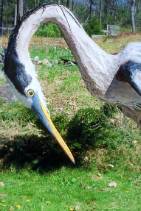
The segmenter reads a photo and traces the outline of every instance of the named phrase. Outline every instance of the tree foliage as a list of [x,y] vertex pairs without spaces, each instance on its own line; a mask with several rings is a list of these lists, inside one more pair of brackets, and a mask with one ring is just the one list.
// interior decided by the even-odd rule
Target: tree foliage
[[99,20],[97,17],[98,16],[93,15],[90,22],[86,22],[88,23],[84,24],[84,28],[88,34],[88,35],[92,36],[90,35],[97,34],[95,35],[99,34],[103,34]]
[[35,35],[43,37],[60,37],[62,36],[61,32],[57,26],[57,25],[52,23],[49,23],[45,24],[41,24],[41,25],[36,32]]
[[[111,25],[116,24],[127,29],[128,28],[132,31],[131,12],[132,0],[87,0],[83,1],[69,0],[61,0],[55,1],[53,2],[57,2],[65,6],[69,7],[69,9],[73,11],[74,14],[82,24],[87,25],[92,21],[93,17],[97,17],[95,20],[101,25],[103,26],[103,29],[106,29],[106,25],[109,24]],[[3,25],[9,27],[7,26],[13,27],[14,25],[15,11],[15,7],[18,1],[14,0],[1,0],[0,3],[0,18],[3,23]],[[135,28],[140,31],[141,13],[141,0],[137,0],[133,2],[135,2],[135,6],[134,11],[132,11],[133,16],[132,21],[134,18],[135,22]],[[25,13],[34,8],[40,4],[49,2],[46,0],[23,0],[23,9],[24,13]],[[88,26],[88,28],[93,28],[95,26]],[[100,30],[95,30],[100,32],[101,34]],[[3,4],[1,3],[4,2]]]

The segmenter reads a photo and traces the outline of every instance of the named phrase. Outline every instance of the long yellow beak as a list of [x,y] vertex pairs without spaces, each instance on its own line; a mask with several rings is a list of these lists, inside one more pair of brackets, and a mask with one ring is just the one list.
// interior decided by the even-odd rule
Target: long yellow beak
[[45,115],[49,125],[50,129],[48,127],[48,129],[54,137],[58,142],[59,144],[62,148],[73,163],[75,163],[74,157],[73,156],[70,150],[67,145],[64,141],[63,139],[55,127],[50,117],[48,112],[47,111],[44,107],[42,103],[41,102],[41,107],[43,111],[44,115]]
[[49,114],[46,109],[40,101],[40,100],[37,93],[35,93],[35,95],[33,99],[33,103],[31,108],[33,112],[37,115],[44,125],[49,131],[58,142],[67,155],[74,164],[75,162],[74,158],[70,150],[67,145],[64,141],[59,133],[55,127],[49,115]]

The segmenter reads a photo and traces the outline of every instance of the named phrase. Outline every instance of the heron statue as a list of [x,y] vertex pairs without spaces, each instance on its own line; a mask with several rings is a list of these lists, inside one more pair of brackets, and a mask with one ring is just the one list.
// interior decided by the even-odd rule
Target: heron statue
[[131,118],[139,124],[141,124],[141,43],[135,42],[128,44],[120,53],[113,55],[108,54],[101,49],[86,33],[81,25],[71,12],[64,6],[53,3],[51,4],[43,4],[39,6],[32,11],[22,17],[21,19],[12,31],[10,36],[7,49],[3,49],[3,69],[5,73],[5,77],[18,98],[23,104],[34,112],[53,136],[59,143],[70,159],[75,162],[72,154],[64,141],[50,119],[49,111],[46,107],[46,100],[43,93],[35,71],[35,67],[30,58],[28,50],[30,39],[42,22],[52,22],[58,25],[67,43],[75,58],[86,86],[92,95],[108,103],[116,105],[126,115]]

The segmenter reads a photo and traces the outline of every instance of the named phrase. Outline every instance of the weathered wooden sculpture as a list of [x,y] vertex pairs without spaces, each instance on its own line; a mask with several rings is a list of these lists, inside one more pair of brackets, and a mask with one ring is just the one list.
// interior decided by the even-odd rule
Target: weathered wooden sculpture
[[86,33],[80,24],[71,12],[63,6],[55,4],[43,4],[30,13],[25,15],[13,30],[9,39],[8,46],[4,51],[4,65],[3,69],[7,80],[21,102],[32,110],[36,114],[51,133],[58,141],[69,157],[74,163],[74,158],[52,123],[49,116],[46,106],[45,99],[43,94],[35,72],[35,67],[30,58],[28,50],[29,43],[32,36],[40,24],[44,22],[50,21],[58,25],[63,34],[65,39],[75,58],[80,70],[82,77],[84,80],[87,88],[90,92],[93,95],[108,103],[118,105],[122,112],[133,119],[140,124],[141,122],[141,49],[141,43],[134,42],[126,46],[121,52],[116,55],[110,55],[103,51]]

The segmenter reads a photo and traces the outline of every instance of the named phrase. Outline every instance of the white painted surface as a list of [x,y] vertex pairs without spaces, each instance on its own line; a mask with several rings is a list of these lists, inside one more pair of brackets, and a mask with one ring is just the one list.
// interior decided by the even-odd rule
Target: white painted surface
[[[25,66],[28,73],[35,75],[35,68],[31,61],[29,56],[28,49],[29,42],[32,36],[38,27],[42,22],[50,21],[57,24],[61,30],[64,35],[65,39],[75,58],[77,62],[82,76],[89,91],[95,96],[106,102],[114,104],[118,104],[126,111],[126,115],[130,116],[130,113],[134,115],[133,119],[141,119],[140,109],[137,105],[141,105],[141,98],[131,86],[127,83],[118,81],[115,76],[121,64],[129,60],[133,60],[141,63],[141,43],[131,43],[118,54],[116,55],[112,55],[108,54],[101,49],[85,32],[82,27],[73,15],[68,9],[63,6],[53,5],[47,5],[43,8],[41,8],[29,16],[23,23],[19,31],[19,35],[17,38],[17,50],[20,60]],[[34,87],[37,82],[37,89],[41,92],[40,86],[35,79],[33,83]]]

